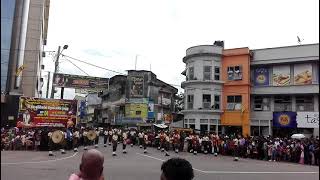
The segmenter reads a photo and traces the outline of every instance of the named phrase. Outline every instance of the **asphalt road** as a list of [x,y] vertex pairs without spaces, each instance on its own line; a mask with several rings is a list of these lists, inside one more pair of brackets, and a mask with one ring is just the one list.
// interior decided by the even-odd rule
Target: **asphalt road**
[[[136,147],[127,147],[128,153],[122,155],[122,145],[118,146],[118,156],[112,157],[111,145],[105,148],[101,144],[98,149],[105,155],[104,174],[106,180],[159,180],[161,172],[160,169],[162,161],[174,157],[182,157],[190,161],[194,169],[196,180],[224,180],[228,179],[247,180],[268,180],[272,179],[291,180],[302,180],[300,179],[314,180],[319,179],[319,167],[313,166],[295,164],[280,162],[270,162],[247,159],[241,159],[237,162],[233,161],[232,157],[222,156],[215,157],[211,155],[198,154],[197,156],[187,153],[181,153],[177,154],[170,152],[171,156],[165,157],[163,153],[156,149],[152,148],[148,148],[148,154],[143,154],[143,149]],[[37,179],[46,180],[66,180],[74,172],[78,172],[80,160],[83,152],[82,146],[77,153],[70,151],[63,155],[59,152],[55,152],[55,156],[49,157],[47,152],[25,151],[1,151],[1,180],[33,180]]]

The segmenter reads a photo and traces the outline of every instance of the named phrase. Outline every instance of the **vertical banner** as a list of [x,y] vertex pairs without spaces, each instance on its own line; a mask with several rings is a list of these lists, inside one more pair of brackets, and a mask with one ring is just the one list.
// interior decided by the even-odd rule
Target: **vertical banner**
[[261,67],[263,68],[258,68],[254,69],[254,85],[257,86],[265,86],[269,85],[269,69],[267,68]]
[[290,73],[290,67],[289,65],[285,65],[283,66],[274,66],[273,69],[273,86],[285,86],[290,85],[290,78],[291,80]]
[[297,113],[295,112],[274,112],[273,115],[273,125],[274,127],[287,128],[295,128],[297,127],[297,123],[296,119]]
[[294,84],[297,85],[301,85],[312,84],[312,65],[310,64],[295,64],[294,67]]
[[154,119],[155,118],[154,115],[155,117],[154,112],[154,102],[153,101],[149,101],[148,106],[148,119]]
[[133,97],[143,97],[144,80],[143,76],[132,76],[130,79],[130,96]]

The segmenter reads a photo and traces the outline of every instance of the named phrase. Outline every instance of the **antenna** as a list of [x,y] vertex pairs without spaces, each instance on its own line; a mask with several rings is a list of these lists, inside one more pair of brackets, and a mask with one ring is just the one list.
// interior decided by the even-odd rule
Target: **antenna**
[[299,45],[301,45],[303,40],[305,39],[302,39],[302,41],[298,35],[297,37],[297,41]]
[[135,71],[136,69],[137,61],[138,55],[136,55],[135,62]]
[[150,72],[151,70],[151,63],[150,65]]

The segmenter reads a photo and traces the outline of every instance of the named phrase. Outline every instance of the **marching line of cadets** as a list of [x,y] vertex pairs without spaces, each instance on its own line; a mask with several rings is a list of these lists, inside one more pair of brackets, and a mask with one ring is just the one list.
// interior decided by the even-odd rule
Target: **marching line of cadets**
[[[107,148],[107,143],[110,147],[112,144],[112,155],[115,156],[117,155],[117,150],[118,144],[122,143],[122,153],[127,153],[126,147],[129,143],[132,148],[137,142],[141,150],[143,147],[143,152],[147,154],[147,146],[156,146],[158,150],[165,153],[165,156],[169,156],[169,150],[171,146],[176,154],[185,150],[196,155],[200,151],[206,154],[211,153],[215,156],[219,155],[218,154],[218,146],[219,136],[214,134],[205,134],[202,138],[197,134],[193,133],[186,137],[182,139],[178,131],[173,131],[171,134],[166,131],[160,131],[156,134],[148,132],[150,131],[125,130],[119,129],[113,128],[115,129],[103,129],[103,146]],[[67,142],[73,142],[74,153],[78,151],[79,141],[80,137],[84,137],[84,150],[88,150],[87,145],[94,145],[95,148],[98,148],[99,141],[100,131],[96,129],[95,130],[83,129],[82,134],[76,129],[73,133],[69,130],[66,132],[61,131],[64,135]],[[90,141],[88,137],[88,133],[95,133],[95,138]],[[238,154],[235,149],[234,156],[234,160],[237,161],[238,159]],[[49,144],[50,149],[49,154],[51,156],[53,155],[52,148]],[[60,152],[65,154],[64,147],[60,147]],[[234,138],[235,146],[238,144],[238,139]],[[51,140],[52,133],[53,132],[49,132],[48,135]]]

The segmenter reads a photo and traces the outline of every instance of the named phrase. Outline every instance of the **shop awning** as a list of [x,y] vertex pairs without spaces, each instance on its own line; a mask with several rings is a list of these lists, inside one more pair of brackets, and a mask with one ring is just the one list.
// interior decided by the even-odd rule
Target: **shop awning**
[[161,128],[163,129],[169,127],[167,125],[163,124],[154,124],[156,127]]

